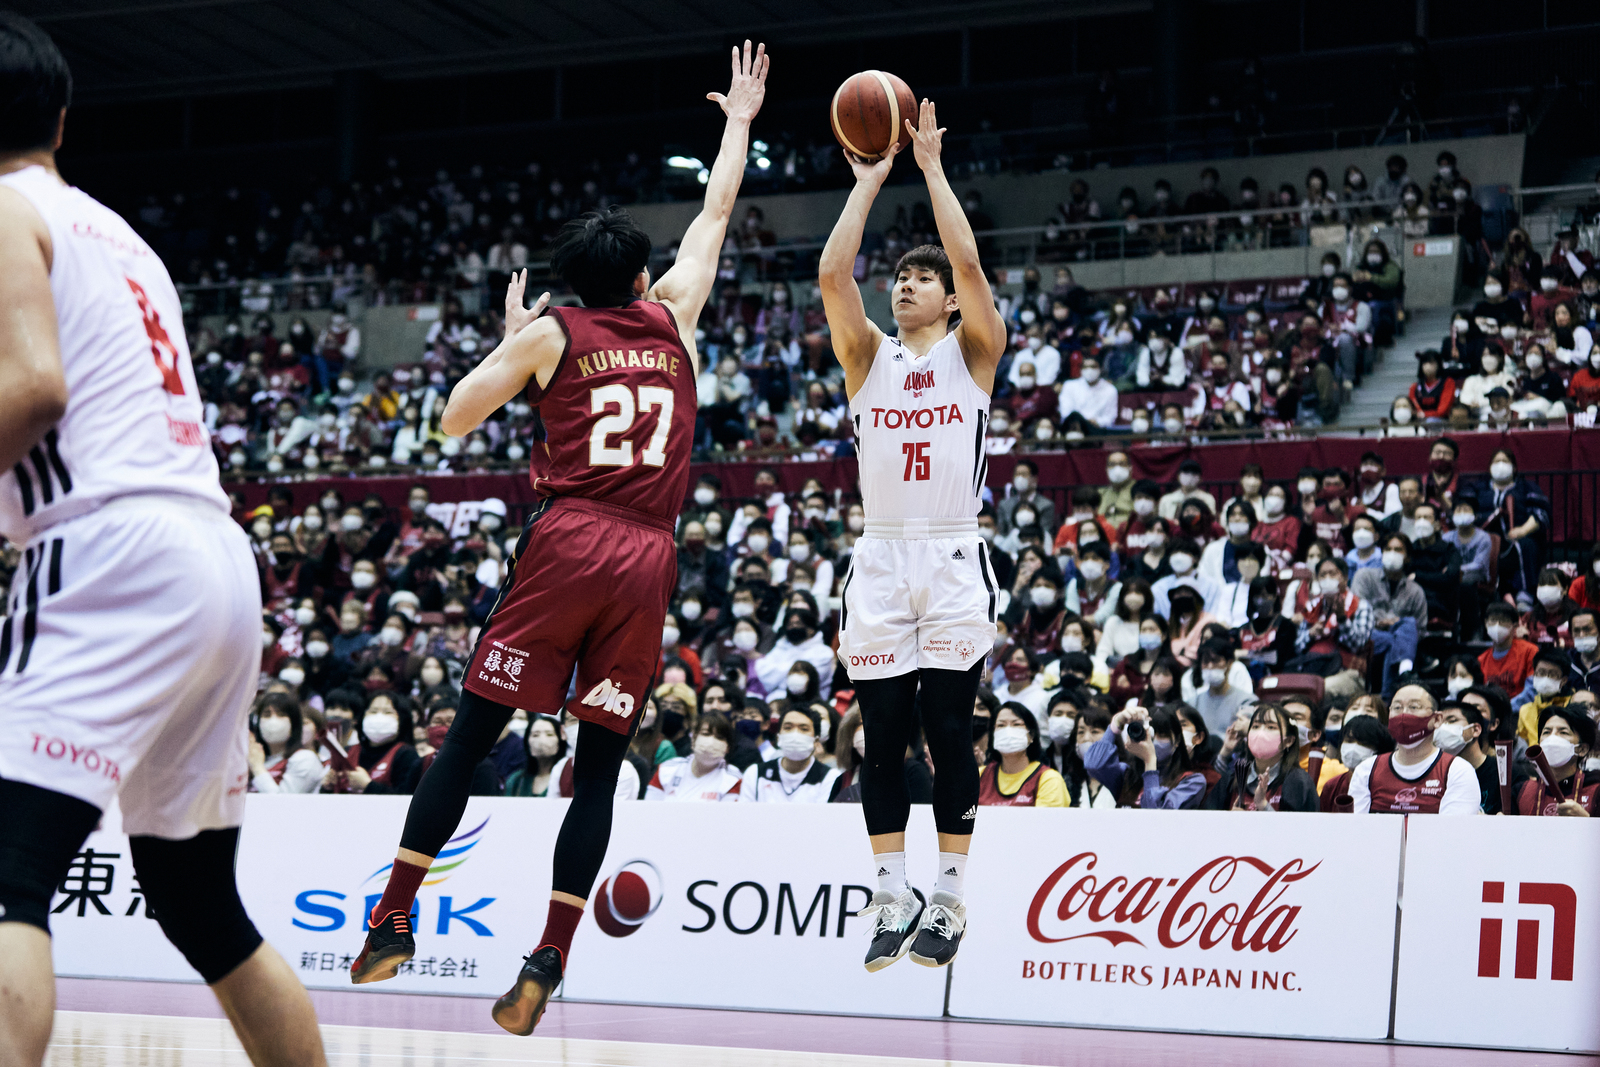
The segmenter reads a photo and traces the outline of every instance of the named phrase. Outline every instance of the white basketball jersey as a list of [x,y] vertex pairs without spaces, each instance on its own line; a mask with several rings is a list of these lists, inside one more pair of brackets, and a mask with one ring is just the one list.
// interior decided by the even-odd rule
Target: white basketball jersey
[[25,196],[48,226],[53,250],[50,278],[68,398],[65,414],[12,470],[0,472],[0,536],[22,543],[50,525],[93,510],[111,497],[144,492],[185,494],[212,503],[226,515],[230,504],[222,491],[187,345],[179,297],[161,260],[121,217],[81,191],[66,185],[40,166],[0,176],[0,182]]
[[896,338],[884,338],[864,384],[851,401],[857,446],[860,485],[866,519],[975,519],[980,509],[979,493],[986,477],[987,457],[984,445],[990,398],[972,379],[953,332],[935,343],[925,355],[917,357]]

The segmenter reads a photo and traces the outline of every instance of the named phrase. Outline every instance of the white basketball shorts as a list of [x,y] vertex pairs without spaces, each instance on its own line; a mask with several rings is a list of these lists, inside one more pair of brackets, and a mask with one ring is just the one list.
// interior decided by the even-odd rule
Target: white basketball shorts
[[10,591],[9,613],[0,625],[0,776],[70,795],[104,809],[118,797],[126,832],[182,840],[202,831],[241,825],[247,781],[247,717],[259,680],[262,624],[259,576],[244,531],[216,506],[176,496],[140,495],[115,499],[95,512],[51,526],[26,545]]
[[966,670],[981,662],[993,648],[998,591],[984,542],[971,523],[957,524],[975,531],[954,536],[906,537],[874,537],[878,523],[868,522],[866,535],[857,541],[843,590],[838,655],[853,680],[892,677],[925,668]]

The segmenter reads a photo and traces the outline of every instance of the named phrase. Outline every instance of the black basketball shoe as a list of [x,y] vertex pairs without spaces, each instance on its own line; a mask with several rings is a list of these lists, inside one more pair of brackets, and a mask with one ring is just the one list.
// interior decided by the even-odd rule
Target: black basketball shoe
[[353,984],[364,984],[393,978],[401,965],[412,958],[415,952],[415,943],[409,914],[398,910],[390,913],[369,929],[363,949],[351,966],[351,977]]
[[966,908],[960,897],[941,891],[934,891],[921,917],[915,939],[910,946],[910,956],[913,962],[930,967],[946,966],[954,959],[966,927]]
[[923,911],[923,903],[908,889],[897,895],[884,891],[877,891],[871,899],[869,906],[860,910],[859,916],[873,918],[871,946],[865,960],[866,969],[872,972],[885,968],[904,956],[918,930],[918,923]]
[[491,1013],[495,1022],[510,1033],[520,1036],[530,1035],[543,1015],[549,999],[562,980],[563,963],[560,951],[553,946],[543,946],[524,958],[525,962],[512,988],[497,1000]]

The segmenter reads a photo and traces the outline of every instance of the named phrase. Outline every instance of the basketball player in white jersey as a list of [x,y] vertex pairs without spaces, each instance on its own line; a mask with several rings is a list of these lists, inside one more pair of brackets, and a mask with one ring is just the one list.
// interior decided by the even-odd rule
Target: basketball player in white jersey
[[[913,156],[924,172],[943,249],[926,245],[904,254],[896,269],[892,303],[899,336],[891,339],[867,320],[852,270],[871,203],[893,165],[893,154],[873,165],[852,159],[857,182],[821,257],[820,281],[835,352],[845,372],[856,436],[866,525],[843,589],[839,655],[856,687],[866,735],[861,797],[879,884],[865,915],[875,919],[865,967],[876,972],[909,952],[915,963],[940,967],[953,960],[967,924],[962,885],[980,789],[971,750],[971,717],[983,662],[993,642],[998,591],[976,520],[986,469],[985,433],[990,397],[1006,338],[968,221],[940,166],[941,138],[933,104],[924,99],[913,134]],[[906,878],[905,831],[910,808],[902,761],[915,730],[919,704],[922,730],[936,769],[933,803],[939,850],[938,878],[924,908]]]
[[48,36],[16,14],[0,13],[0,255],[0,533],[23,549],[0,630],[0,1065],[39,1065],[51,1033],[54,993],[48,918],[53,894],[103,810],[119,799],[133,869],[140,887],[164,932],[214,990],[254,1064],[325,1063],[310,999],[287,963],[260,937],[241,905],[232,873],[246,791],[246,719],[259,674],[260,581],[245,534],[231,519],[206,430],[175,288],[161,262],[122,218],[63,181],[55,164],[71,88],[70,71]]

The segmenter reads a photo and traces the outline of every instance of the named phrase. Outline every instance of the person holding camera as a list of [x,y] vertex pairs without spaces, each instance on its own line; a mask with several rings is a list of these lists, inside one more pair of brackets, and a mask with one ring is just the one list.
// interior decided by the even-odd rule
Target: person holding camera
[[1184,742],[1183,724],[1174,710],[1167,708],[1148,709],[1134,705],[1114,715],[1108,730],[1083,753],[1083,764],[1088,773],[1119,796],[1119,806],[1171,810],[1200,808],[1206,794],[1207,784],[1203,771],[1194,765],[1188,746]]

